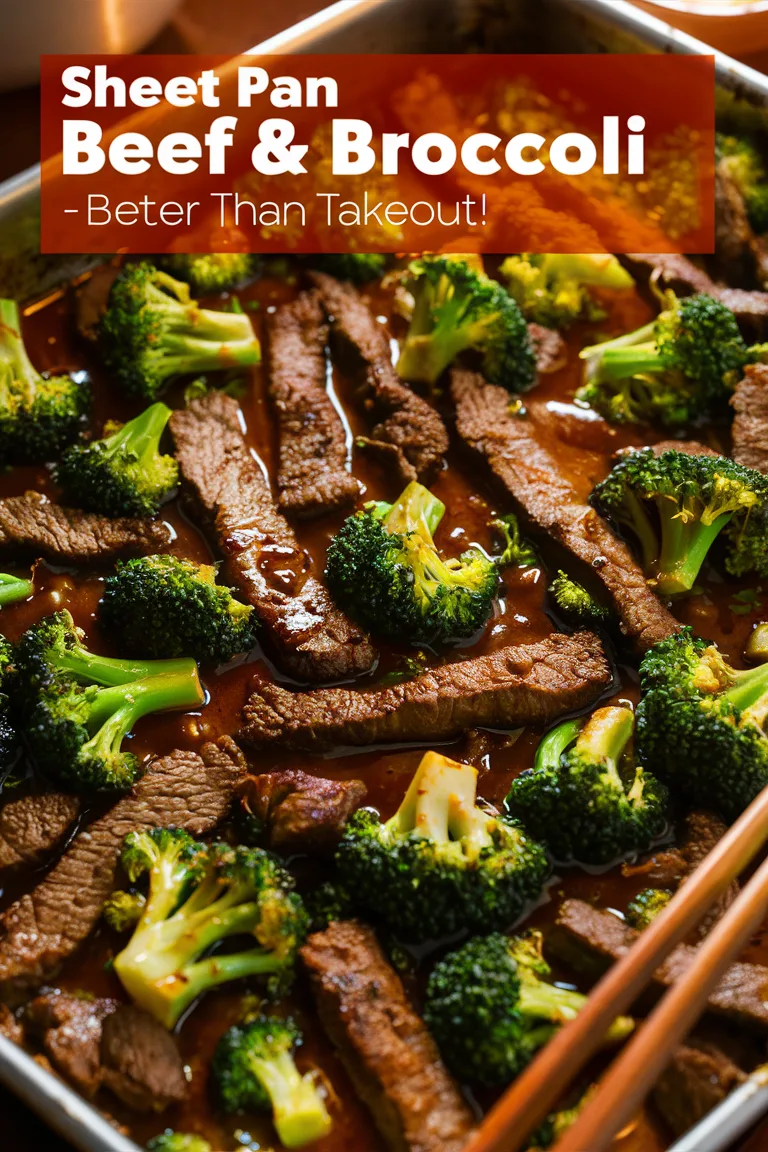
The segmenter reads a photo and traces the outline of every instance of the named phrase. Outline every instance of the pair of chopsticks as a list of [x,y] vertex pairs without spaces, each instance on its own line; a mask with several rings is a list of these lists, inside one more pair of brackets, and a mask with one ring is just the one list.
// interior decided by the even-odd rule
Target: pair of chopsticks
[[[665,908],[603,977],[576,1018],[561,1029],[491,1110],[465,1152],[523,1152],[533,1129],[547,1116],[583,1065],[597,1052],[614,1018],[628,1011],[667,954],[699,923],[714,902],[757,855],[768,839],[768,790],[767,786],[732,826]],[[580,1117],[558,1142],[554,1152],[602,1152],[634,1116],[675,1049],[704,1010],[708,996],[768,912],[768,862],[766,858],[700,947],[684,976],[667,993],[607,1071]]]

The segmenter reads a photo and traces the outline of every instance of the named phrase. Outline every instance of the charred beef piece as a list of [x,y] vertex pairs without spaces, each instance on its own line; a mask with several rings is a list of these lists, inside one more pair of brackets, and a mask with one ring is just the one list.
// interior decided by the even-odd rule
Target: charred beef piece
[[683,295],[689,293],[706,293],[718,299],[731,309],[744,326],[758,333],[764,331],[768,320],[768,292],[733,288],[715,283],[708,274],[682,255],[674,253],[659,254],[650,253],[646,254],[628,254],[624,260],[635,274],[650,273],[652,278]]
[[29,492],[24,495],[0,500],[0,559],[28,557],[81,565],[106,562],[119,558],[163,552],[171,542],[170,528],[161,521],[122,518],[114,519],[63,507],[49,501],[39,493]]
[[379,1129],[392,1152],[462,1152],[473,1130],[474,1118],[458,1087],[443,1064],[435,1044],[425,1026],[408,1003],[400,979],[385,957],[371,928],[355,921],[333,922],[326,931],[311,936],[301,952],[323,1026],[340,1053],[356,1091],[371,1112]]
[[240,411],[234,400],[216,391],[173,414],[170,425],[182,474],[211,528],[225,559],[227,577],[256,611],[263,628],[262,633],[283,669],[300,681],[319,683],[349,678],[371,669],[377,655],[364,633],[336,608],[327,590],[311,572],[311,559],[298,543],[291,527],[276,507],[267,484],[246,443],[240,424]]
[[51,990],[35,998],[25,1007],[24,1018],[29,1030],[39,1041],[56,1070],[87,1096],[93,1096],[101,1084],[101,1040],[104,1020],[118,1008],[119,1001]]
[[0,1000],[13,1001],[23,990],[37,987],[54,974],[64,960],[74,953],[96,926],[106,900],[114,887],[119,854],[125,836],[132,830],[166,826],[182,827],[196,836],[210,832],[225,819],[233,803],[236,785],[246,769],[234,742],[224,739],[219,746],[207,743],[199,754],[180,750],[155,762],[129,793],[89,827],[80,830],[57,864],[32,891],[9,906],[0,918]]
[[569,482],[559,474],[556,460],[538,443],[526,419],[514,418],[509,411],[509,395],[505,389],[489,384],[478,374],[462,370],[453,370],[451,388],[456,407],[458,434],[466,445],[484,459],[498,484],[518,506],[533,528],[546,533],[580,561],[591,568],[604,586],[620,619],[623,631],[640,651],[644,651],[677,630],[680,626],[648,586],[643,573],[625,544],[618,539],[596,511],[579,501]]
[[652,1098],[674,1135],[680,1137],[701,1120],[735,1088],[746,1079],[745,1073],[724,1053],[715,1045],[699,1039],[690,1039],[676,1049],[671,1061],[655,1085]]
[[82,803],[79,797],[62,793],[49,793],[40,795],[30,795],[6,802],[0,810],[0,871],[17,867],[22,864],[33,867],[40,863],[62,843],[80,814]]
[[[594,977],[599,976],[617,960],[624,956],[639,935],[613,913],[598,909],[578,899],[568,899],[561,905],[555,928],[547,938],[548,948],[577,970]],[[709,998],[708,1010],[717,1015],[730,1018],[743,1027],[765,1030],[768,1026],[768,968],[754,963],[735,962],[726,971]],[[695,946],[681,944],[674,949],[656,971],[653,978],[657,994],[680,981],[695,957],[697,950]]]
[[658,442],[651,446],[656,456],[660,455],[667,451],[672,450],[695,456],[714,456],[719,454],[713,450],[697,441],[667,440]]
[[323,305],[330,318],[334,347],[342,361],[363,384],[365,405],[379,422],[371,431],[371,440],[393,446],[397,452],[392,461],[398,468],[398,480],[401,486],[415,479],[428,486],[442,467],[448,447],[448,435],[441,417],[429,403],[401,382],[393,366],[388,336],[352,285],[341,282],[323,273],[316,272],[310,275],[319,291]]
[[337,781],[314,776],[299,770],[289,770],[245,777],[238,789],[245,809],[263,825],[268,846],[282,853],[310,852],[319,853],[332,852],[339,840],[350,815],[360,807],[367,793],[366,785],[360,780]]
[[104,1020],[101,1039],[100,1054],[102,1065],[102,1083],[132,1109],[141,1112],[161,1111],[168,1106],[182,1101],[187,1097],[188,1088],[183,1065],[176,1043],[166,1029],[147,1012],[133,1005],[122,1005]]
[[567,345],[561,333],[530,321],[528,328],[536,360],[536,369],[539,374],[549,374],[557,371],[567,363],[568,353]]
[[278,746],[290,749],[321,750],[343,745],[362,745],[405,741],[428,742],[450,739],[472,726],[507,728],[550,721],[589,704],[611,683],[611,672],[598,637],[586,632],[571,637],[554,633],[539,643],[505,648],[484,656],[431,668],[411,680],[399,684],[359,691],[336,688],[297,693],[270,682],[259,683],[246,705],[241,737],[255,747]]
[[757,240],[750,225],[743,196],[726,171],[727,164],[721,161],[715,172],[715,265],[718,273],[728,282],[753,283],[760,263]]
[[354,502],[360,493],[361,485],[347,470],[347,450],[345,429],[326,389],[326,348],[328,337],[327,323],[315,292],[303,292],[292,302],[280,306],[267,320],[269,363],[269,392],[276,413],[279,441],[279,467],[277,479],[280,506],[286,514],[301,518],[315,517]]
[[4,1004],[0,1004],[0,1034],[15,1043],[22,1044],[24,1037],[24,1030],[22,1025],[10,1008]]
[[737,463],[768,474],[768,365],[755,364],[746,366],[744,378],[737,384],[730,401],[735,413],[732,428],[732,454]]

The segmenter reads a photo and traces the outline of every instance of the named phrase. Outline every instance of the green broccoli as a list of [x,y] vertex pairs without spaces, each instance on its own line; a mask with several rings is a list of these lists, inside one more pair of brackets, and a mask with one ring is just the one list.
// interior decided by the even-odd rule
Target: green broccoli
[[732,312],[721,302],[703,293],[679,300],[670,292],[667,305],[654,322],[626,335],[582,350],[579,356],[586,361],[585,382],[576,394],[577,400],[589,405],[608,420],[615,423],[657,422],[668,428],[680,427],[699,417],[727,411],[727,400],[751,356]]
[[584,1092],[580,1098],[572,1107],[563,1109],[548,1115],[545,1121],[536,1129],[531,1138],[531,1145],[526,1152],[544,1152],[555,1145],[568,1130],[573,1125],[593,1096],[596,1086],[592,1085]]
[[456,559],[442,560],[434,544],[433,535],[445,512],[445,505],[422,485],[412,481],[393,505],[372,502],[346,520],[328,549],[326,575],[329,588],[341,606],[362,625],[377,634],[407,641],[412,644],[437,643],[472,636],[485,624],[491,612],[498,583],[497,566],[475,547]]
[[324,931],[333,921],[348,920],[354,916],[355,902],[351,893],[341,884],[335,881],[325,881],[305,896],[305,903],[310,919],[310,927],[312,932]]
[[745,139],[718,133],[716,133],[716,153],[719,169],[723,170],[741,194],[751,227],[758,236],[768,232],[768,173],[759,152],[752,143]]
[[156,403],[127,423],[112,430],[105,427],[106,438],[86,444],[75,445],[67,449],[55,470],[56,481],[63,489],[66,502],[78,507],[112,517],[150,517],[156,515],[161,504],[178,484],[179,472],[175,458],[160,453],[160,441],[172,412],[165,404]]
[[595,487],[589,502],[620,529],[629,530],[636,540],[645,575],[663,597],[690,592],[717,537],[722,533],[726,542],[725,567],[734,576],[754,572],[768,576],[765,518],[768,507],[768,479],[759,472],[742,466],[723,456],[693,455],[669,449],[658,456],[649,448],[626,454],[603,481]]
[[385,272],[389,259],[385,254],[344,253],[342,254],[316,254],[306,258],[309,267],[328,274],[340,280],[352,282],[356,284],[365,284],[381,278]]
[[610,621],[611,615],[607,608],[597,602],[586,589],[571,578],[561,569],[547,590],[552,598],[557,613],[571,626],[590,629],[607,625]]
[[199,1135],[174,1131],[167,1128],[163,1133],[149,1140],[146,1146],[148,1152],[213,1152],[213,1148],[209,1142]]
[[[307,917],[289,874],[270,854],[258,848],[232,847],[223,843],[207,845],[192,840],[187,834],[171,828],[131,833],[125,841],[120,861],[132,884],[148,872],[148,898],[129,943],[114,959],[114,971],[133,1000],[170,1029],[204,991],[223,983],[249,976],[267,977],[272,991],[285,987],[292,977],[296,953],[306,934]],[[236,952],[210,952],[213,946],[231,937],[253,937],[253,945]]]
[[633,287],[634,281],[615,256],[607,254],[536,254],[525,253],[508,256],[501,265],[500,274],[505,281],[511,296],[515,299],[527,320],[555,329],[566,328],[578,319],[595,320],[602,319],[605,314],[588,291],[592,287],[614,290],[625,290]]
[[523,539],[517,518],[512,512],[491,521],[490,527],[494,528],[503,538],[505,545],[503,552],[495,560],[497,568],[501,570],[507,567],[529,567],[537,563],[537,557],[533,547]]
[[113,893],[106,901],[102,914],[109,927],[118,932],[123,933],[133,928],[141,917],[146,904],[146,898],[141,894],[118,890]]
[[172,276],[189,284],[195,293],[201,295],[213,295],[239,287],[251,280],[255,274],[258,264],[257,257],[249,253],[227,252],[201,254],[173,253],[158,257],[158,265]]
[[229,589],[217,584],[215,567],[165,555],[156,555],[118,563],[115,573],[105,579],[103,598],[99,606],[100,618],[128,653],[153,657],[193,656],[197,661],[224,664],[239,653],[246,652],[254,645],[256,624],[253,608],[234,599]]
[[727,820],[735,819],[768,782],[768,740],[764,726],[768,712],[768,663],[743,672],[730,666],[715,646],[694,636],[688,627],[656,644],[644,657],[640,667],[642,697],[637,712],[637,749],[643,763],[649,764],[689,805],[715,809]]
[[500,384],[514,392],[527,390],[536,382],[535,357],[525,320],[517,304],[497,282],[488,278],[463,257],[425,256],[410,263],[406,285],[414,297],[415,305],[408,332],[402,345],[397,370],[404,379],[433,385],[462,351],[475,350],[480,356],[483,373],[490,382]]
[[32,581],[0,572],[0,609],[31,597],[34,593],[34,586]]
[[0,299],[0,461],[5,464],[17,464],[46,461],[55,457],[62,447],[76,438],[83,428],[91,407],[90,386],[84,374],[42,376],[32,365],[23,342],[19,310],[15,300]]
[[120,385],[130,394],[153,400],[170,379],[177,376],[251,365],[260,361],[260,345],[246,314],[202,309],[190,296],[189,287],[147,262],[127,266],[112,286],[106,311],[100,323],[99,337],[104,361]]
[[0,773],[4,774],[15,762],[19,749],[19,738],[12,712],[12,707],[9,693],[13,676],[13,649],[11,643],[0,632]]
[[[588,999],[584,995],[549,983],[551,971],[541,952],[541,934],[535,931],[526,936],[508,937],[499,933],[475,937],[437,963],[428,980],[424,1018],[446,1062],[459,1079],[492,1086],[510,1083],[528,1064],[537,1050],[549,1041],[561,1025],[575,1018]],[[632,1020],[622,1016],[614,1022],[605,1040],[610,1044],[622,1040],[634,1029]]]
[[508,810],[530,833],[545,843],[558,861],[573,861],[593,865],[608,863],[627,853],[646,849],[667,827],[668,790],[638,764],[631,750],[635,717],[628,707],[604,707],[594,712],[587,721],[567,720],[550,731],[539,744],[533,769],[526,770],[513,781],[507,799]]
[[294,1050],[302,1041],[301,1033],[293,1020],[267,1016],[260,1016],[231,1027],[221,1038],[214,1053],[211,1070],[220,1103],[227,1114],[245,1111],[271,1112],[275,1128],[281,1144],[287,1148],[300,1147],[327,1136],[332,1129],[332,1122],[313,1073],[300,1074],[295,1062]]
[[128,789],[136,777],[140,765],[135,755],[120,748],[139,718],[158,711],[199,708],[205,700],[194,659],[140,662],[99,656],[87,650],[69,612],[61,610],[37,623],[23,635],[15,652],[16,677],[15,690],[30,752],[43,770],[74,787],[86,790]]
[[664,909],[672,898],[673,892],[667,889],[653,888],[647,888],[638,893],[628,904],[626,912],[626,920],[629,925],[637,930],[641,930],[649,925],[654,918]]
[[376,915],[403,940],[424,941],[464,930],[504,928],[520,915],[528,901],[536,899],[551,871],[545,850],[512,821],[476,804],[477,770],[469,765],[457,763],[436,752],[425,753],[397,813],[384,824],[373,810],[361,809],[349,819],[335,856],[340,881],[360,905]]

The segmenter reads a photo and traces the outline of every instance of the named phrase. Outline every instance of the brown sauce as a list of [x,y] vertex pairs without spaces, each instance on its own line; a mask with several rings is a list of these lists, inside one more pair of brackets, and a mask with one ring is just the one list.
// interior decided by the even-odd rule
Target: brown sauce
[[[239,1117],[223,1121],[211,1105],[205,1071],[218,1038],[239,1016],[243,987],[231,987],[204,998],[178,1027],[182,1054],[191,1071],[190,1101],[157,1117],[136,1117],[109,1097],[98,1100],[141,1144],[166,1126],[201,1132],[218,1149],[276,1147],[272,1126],[262,1117]],[[583,498],[608,471],[611,454],[622,447],[662,438],[651,430],[613,428],[574,407],[573,394],[579,382],[578,348],[594,339],[597,327],[573,331],[568,366],[543,380],[524,401],[541,439]],[[223,671],[201,670],[210,698],[206,707],[192,715],[167,715],[141,720],[132,739],[133,751],[146,760],[235,731],[254,671],[277,674],[258,648],[249,658]],[[86,369],[92,376],[96,396],[94,431],[100,435],[104,419],[126,419],[141,409],[112,390],[93,348],[75,333],[72,293],[25,318],[24,334],[32,359],[38,368]],[[306,1034],[299,1063],[320,1068],[329,1086],[334,1123],[332,1135],[315,1146],[319,1152],[376,1152],[384,1147],[311,1010],[306,991],[300,980],[295,993],[279,1007],[296,1015]],[[330,777],[365,779],[370,802],[389,816],[397,805],[424,749],[390,748],[322,756],[270,753],[252,757],[254,770],[262,771],[289,765]],[[478,466],[470,463],[454,447],[447,467],[432,487],[448,509],[436,536],[439,547],[454,556],[474,542],[491,551],[498,546],[488,525],[493,516],[508,510],[488,486]],[[546,610],[546,587],[553,572],[536,567],[506,571],[502,594],[492,620],[475,643],[428,659],[455,660],[513,644],[537,641],[554,629]],[[14,641],[33,620],[67,606],[95,649],[110,651],[95,617],[105,571],[78,573],[37,564],[34,601],[2,611],[2,630]],[[740,587],[755,587],[755,581],[724,581],[716,569],[706,570],[699,593],[676,607],[678,617],[715,641],[737,662],[752,627],[761,616],[760,603],[747,615],[734,614],[729,607]],[[615,868],[594,873],[573,869],[554,879],[527,922],[547,930],[563,896],[577,896],[620,912],[643,885],[642,877],[627,879]],[[491,734],[480,769],[479,792],[490,801],[501,803],[514,776],[531,764],[540,733],[527,729],[516,739]],[[122,944],[102,926],[66,966],[57,981],[61,987],[123,997],[118,980],[104,967]],[[276,475],[277,445],[261,366],[244,379],[242,405],[250,444],[270,476]],[[215,558],[209,545],[176,500],[161,511],[176,533],[174,548],[180,554],[205,563]],[[249,313],[261,337],[265,312],[294,294],[295,284],[265,277],[238,295],[243,303],[259,301],[259,309]],[[298,538],[321,574],[329,540],[345,518],[342,512],[296,527]],[[616,1145],[627,1152],[662,1152],[670,1138],[650,1109]],[[34,489],[56,498],[57,490],[46,467],[20,468],[0,474],[0,498]],[[353,472],[365,485],[364,499],[393,499],[397,494],[379,465],[363,450],[353,449]],[[651,312],[639,296],[631,293],[612,303],[610,317],[598,327],[604,331],[625,331],[647,321]],[[348,421],[349,441],[367,429],[350,382],[335,370],[329,384]],[[390,645],[384,649],[377,669],[365,679],[372,683],[400,667],[409,649]],[[273,554],[265,548],[262,561],[290,587],[297,557]],[[618,697],[637,698],[637,677],[628,654],[620,654],[622,682]],[[39,881],[40,871],[11,881],[0,898],[0,909]],[[747,958],[768,963],[768,940],[761,934],[751,945]],[[375,292],[372,302],[377,315],[390,316],[391,301],[384,292]],[[557,968],[558,978],[573,979],[573,974]],[[447,746],[461,756],[462,742]],[[168,401],[181,403],[181,388]]]

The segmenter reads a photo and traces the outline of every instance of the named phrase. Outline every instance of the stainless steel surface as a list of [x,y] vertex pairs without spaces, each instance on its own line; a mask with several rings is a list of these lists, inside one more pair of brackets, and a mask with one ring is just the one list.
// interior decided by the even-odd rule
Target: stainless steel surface
[[[631,52],[654,51],[696,54],[711,52],[707,46],[621,0],[343,0],[248,51],[255,53],[330,52],[432,52],[462,50],[469,41],[486,51],[511,52],[616,51]],[[0,186],[0,294],[26,298],[61,281],[100,258],[45,258],[37,250],[39,214],[39,167],[34,166]],[[116,1133],[92,1107],[0,1035],[0,1078],[47,1122],[84,1152],[137,1152],[137,1145]],[[718,86],[759,107],[768,107],[768,78],[726,57],[715,53]],[[475,20],[480,10],[486,15],[479,26]],[[735,1127],[727,1138],[739,1135]]]
[[746,1081],[735,1089],[715,1108],[673,1145],[667,1152],[724,1152],[737,1138],[745,1133],[764,1116],[768,1109],[768,1065],[763,1065],[750,1075]]

